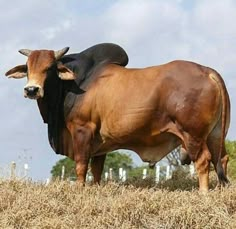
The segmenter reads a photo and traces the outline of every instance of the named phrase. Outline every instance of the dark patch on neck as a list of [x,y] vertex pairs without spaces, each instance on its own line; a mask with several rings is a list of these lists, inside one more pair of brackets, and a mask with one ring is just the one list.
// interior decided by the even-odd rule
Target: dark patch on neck
[[[48,137],[50,144],[54,151],[58,154],[66,155],[67,152],[64,152],[62,131],[66,127],[65,120],[67,116],[70,112],[73,106],[76,99],[77,95],[84,92],[76,85],[74,81],[64,81],[59,78],[57,73],[56,66],[53,66],[48,72],[44,87],[44,97],[39,101],[37,102],[41,104],[40,112],[44,120],[48,125]],[[65,99],[67,96],[69,93],[69,99],[67,99],[65,104]]]

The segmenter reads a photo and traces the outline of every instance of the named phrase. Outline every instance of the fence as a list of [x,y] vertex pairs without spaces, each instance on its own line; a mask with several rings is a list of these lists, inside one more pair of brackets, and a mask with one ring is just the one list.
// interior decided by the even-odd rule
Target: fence
[[29,166],[26,162],[25,164],[19,166],[16,162],[12,161],[10,165],[4,166],[0,166],[0,178],[9,179],[17,179],[15,178],[23,179],[28,178]]
[[[12,162],[10,166],[3,168],[0,167],[0,177],[12,179],[18,178],[23,179],[28,178],[28,175],[29,167],[27,163],[24,164],[23,167],[17,167],[16,163]],[[155,168],[155,182],[158,183],[162,180],[167,180],[172,178],[172,174],[173,172],[176,168],[173,167],[169,165],[159,166],[161,165],[156,165]],[[125,182],[128,178],[128,174],[126,170],[122,168],[119,168],[118,172],[118,176],[114,174],[113,168],[108,169],[110,170],[104,173],[104,180],[107,181],[117,180],[121,182]],[[194,176],[195,172],[195,169],[193,164],[188,165],[190,166],[181,166],[184,167],[186,171],[187,170],[190,175],[190,176]],[[140,177],[140,178],[145,179],[147,179],[149,175],[148,173],[148,169],[144,168]],[[61,180],[64,180],[65,176],[65,166],[62,166],[61,175]],[[90,175],[87,176],[87,181],[90,182],[93,180],[93,177]],[[46,181],[48,184],[50,181],[49,177]],[[117,177],[118,179],[114,178]]]
[[[155,168],[155,182],[159,184],[160,180],[168,180],[172,178],[172,174],[175,169],[176,171],[176,168],[169,165],[165,165],[161,166],[160,165],[156,165]],[[127,180],[128,176],[127,172],[125,169],[121,168],[119,168],[118,172],[118,176],[117,175],[115,176],[115,175],[112,168],[110,168],[108,172],[107,170],[104,174],[104,180],[106,181],[117,180],[121,182],[125,182]],[[188,165],[190,166],[181,166],[192,178],[195,174],[195,169],[193,164]],[[144,168],[142,172],[142,174],[140,178],[145,179],[146,179],[149,177],[147,168]],[[88,175],[87,177],[87,181],[91,182],[93,178],[92,175]],[[115,179],[116,176],[119,179]]]

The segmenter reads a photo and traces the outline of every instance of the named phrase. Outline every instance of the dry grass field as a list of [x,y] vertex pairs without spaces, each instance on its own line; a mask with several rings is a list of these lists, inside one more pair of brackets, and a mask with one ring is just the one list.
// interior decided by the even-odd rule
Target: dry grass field
[[197,185],[196,180],[185,179],[179,180],[174,179],[167,182],[155,186],[151,180],[133,182],[124,184],[112,183],[95,186],[87,185],[84,187],[66,182],[53,182],[46,186],[46,185],[29,181],[0,181],[0,228],[26,228],[41,229],[46,228],[50,229],[97,228],[120,228],[118,229],[141,228],[153,229],[162,228],[218,228],[222,229],[231,228],[236,228],[236,183],[232,182],[231,186],[222,190],[213,190],[204,196],[197,191]]

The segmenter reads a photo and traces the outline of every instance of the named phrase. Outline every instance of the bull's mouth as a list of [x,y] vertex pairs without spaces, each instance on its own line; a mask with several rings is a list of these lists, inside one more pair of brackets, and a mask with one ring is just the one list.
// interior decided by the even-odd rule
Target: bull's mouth
[[24,97],[29,99],[36,100],[40,98],[42,97],[38,95],[33,96],[27,95],[24,94]]

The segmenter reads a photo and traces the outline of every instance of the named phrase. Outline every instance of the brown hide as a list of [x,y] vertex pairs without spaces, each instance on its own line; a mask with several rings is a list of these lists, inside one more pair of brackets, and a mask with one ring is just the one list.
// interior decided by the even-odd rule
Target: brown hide
[[[217,72],[212,69],[193,63],[184,61],[175,61],[164,65],[142,69],[129,69],[112,64],[104,67],[90,86],[82,99],[76,103],[67,119],[67,126],[72,136],[73,142],[77,142],[74,152],[76,161],[80,161],[81,155],[86,154],[93,156],[101,155],[109,151],[121,148],[133,150],[145,161],[154,162],[158,161],[181,143],[186,150],[192,161],[196,162],[197,171],[199,175],[200,189],[205,192],[208,188],[209,161],[212,161],[218,174],[220,182],[227,179],[222,172],[221,157],[225,156],[224,141],[227,130],[229,126],[230,112],[229,98],[223,81]],[[216,142],[217,148],[213,146],[212,142]]]

